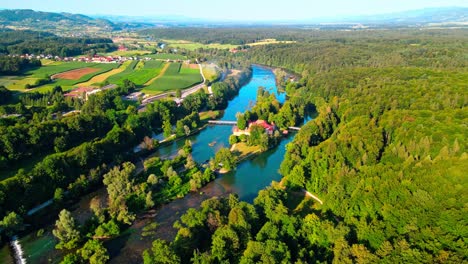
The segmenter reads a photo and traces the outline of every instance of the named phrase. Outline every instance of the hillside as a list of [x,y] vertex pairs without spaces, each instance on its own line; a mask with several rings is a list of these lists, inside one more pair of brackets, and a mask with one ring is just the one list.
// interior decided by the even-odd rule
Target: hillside
[[92,18],[84,15],[65,13],[58,13],[37,11],[26,9],[19,9],[15,10],[0,10],[0,23],[5,27],[17,29],[17,28],[50,31],[57,33],[65,34],[73,32],[79,29],[79,31],[85,33],[85,32],[108,31],[112,30],[117,26],[108,20]]

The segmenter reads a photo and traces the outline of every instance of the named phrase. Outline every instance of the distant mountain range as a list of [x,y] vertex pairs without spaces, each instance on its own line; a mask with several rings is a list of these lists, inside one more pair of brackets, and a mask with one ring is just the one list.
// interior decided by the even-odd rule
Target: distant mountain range
[[390,13],[375,15],[364,16],[348,17],[334,21],[337,22],[344,22],[367,23],[378,23],[383,24],[387,23],[396,24],[419,24],[442,23],[457,23],[468,22],[468,7],[443,7],[441,8],[430,8],[406,11],[402,12]]
[[331,18],[313,18],[304,20],[274,21],[251,22],[245,21],[221,21],[198,18],[193,18],[181,16],[127,16],[105,15],[86,15],[66,13],[59,13],[36,11],[27,9],[9,10],[0,10],[0,28],[4,27],[50,31],[64,34],[76,32],[93,33],[97,34],[101,31],[142,28],[153,26],[221,26],[244,25],[272,25],[279,24],[283,25],[308,24],[358,24],[378,26],[380,25],[401,26],[424,26],[430,24],[454,24],[464,26],[468,26],[468,7],[445,7],[441,8],[431,8],[377,15]]

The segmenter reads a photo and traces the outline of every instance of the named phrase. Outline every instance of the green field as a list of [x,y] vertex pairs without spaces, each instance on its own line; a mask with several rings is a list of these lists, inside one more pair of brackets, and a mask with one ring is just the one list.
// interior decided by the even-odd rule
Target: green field
[[188,67],[180,65],[182,63],[171,63],[169,67],[164,74],[164,75],[157,79],[150,85],[144,88],[142,91],[150,94],[159,91],[164,91],[180,89],[184,89],[190,87],[203,81],[199,69],[192,69]]
[[[17,76],[4,76],[0,77],[0,85],[3,85],[7,88],[12,90],[27,91],[34,91],[45,92],[57,85],[60,85],[65,90],[71,89],[73,85],[87,81],[95,76],[119,67],[119,64],[106,64],[96,63],[74,62],[52,62],[39,68],[26,71],[23,75]],[[39,79],[45,78],[52,75],[69,71],[79,69],[81,68],[94,68],[98,69],[97,71],[86,75],[76,80],[72,80],[58,79],[51,83],[28,90],[25,89],[26,84],[32,85]]]
[[170,47],[175,48],[180,48],[188,50],[195,50],[200,48],[209,49],[207,48],[218,49],[230,49],[238,47],[238,45],[226,44],[213,43],[211,44],[205,44],[194,42],[182,40],[164,40]]
[[98,64],[96,63],[74,62],[53,62],[55,63],[48,64],[37,69],[31,70],[26,72],[25,75],[28,75],[32,77],[38,78],[42,78],[46,76],[46,75],[51,76],[55,74],[64,72],[76,69],[87,67],[92,67]]
[[[124,76],[120,80],[116,82],[117,84],[122,83],[124,79],[128,79],[136,84],[140,86],[143,85],[150,80],[159,74],[165,63],[161,61],[145,61],[142,68],[137,69],[139,65],[136,66],[134,71],[132,71]],[[138,63],[142,65],[143,62]]]
[[145,50],[128,50],[126,51],[116,51],[109,53],[105,54],[107,55],[114,56],[146,56],[146,55],[151,53],[151,51]]
[[94,68],[98,69],[97,71],[83,76],[79,79],[76,80],[58,79],[52,83],[55,87],[55,85],[66,86],[72,86],[77,84],[80,83],[89,81],[91,78],[97,75],[107,72],[120,66],[120,64],[114,63],[108,64],[104,64],[100,63],[90,66],[89,62],[86,66],[86,68]]
[[160,59],[167,60],[165,59],[174,60],[185,60],[186,58],[187,57],[179,54],[160,53],[159,53],[158,54],[154,54],[146,55],[144,56],[147,57],[155,59]]
[[109,77],[107,80],[108,82],[117,84],[121,82],[127,76],[134,71],[135,68],[138,62],[139,61],[132,61],[128,67],[123,71],[122,72]]
[[211,82],[219,78],[221,74],[221,70],[214,64],[202,64],[202,70],[205,77],[209,82]]

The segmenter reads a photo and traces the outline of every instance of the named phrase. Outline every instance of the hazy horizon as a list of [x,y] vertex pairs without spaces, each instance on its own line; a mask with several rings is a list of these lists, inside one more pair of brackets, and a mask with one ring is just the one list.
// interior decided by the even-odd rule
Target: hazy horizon
[[209,0],[192,1],[188,0],[182,0],[175,3],[170,3],[158,0],[135,0],[130,3],[124,0],[104,1],[84,0],[73,2],[66,2],[55,0],[33,0],[25,2],[13,2],[0,0],[0,9],[32,9],[37,11],[78,13],[88,15],[135,16],[152,16],[157,17],[178,16],[210,20],[260,21],[303,20],[326,18],[339,18],[352,16],[373,15],[429,8],[460,7],[467,7],[466,1],[455,0],[439,1],[425,1],[421,0],[409,1],[402,0],[382,1],[358,0],[354,1],[334,0],[318,3],[302,0],[294,0],[278,2],[273,4],[269,1],[264,0],[256,1],[239,0],[233,2]]

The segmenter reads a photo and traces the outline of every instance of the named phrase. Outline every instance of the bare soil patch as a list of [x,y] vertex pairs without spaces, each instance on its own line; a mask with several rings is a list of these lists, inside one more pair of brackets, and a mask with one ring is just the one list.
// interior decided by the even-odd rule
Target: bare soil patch
[[77,80],[84,76],[88,74],[93,73],[99,70],[100,69],[94,68],[79,68],[81,69],[77,69],[61,73],[53,75],[52,78],[55,79],[62,79],[73,80]]
[[199,69],[199,68],[198,64],[188,64],[188,67],[191,69]]

